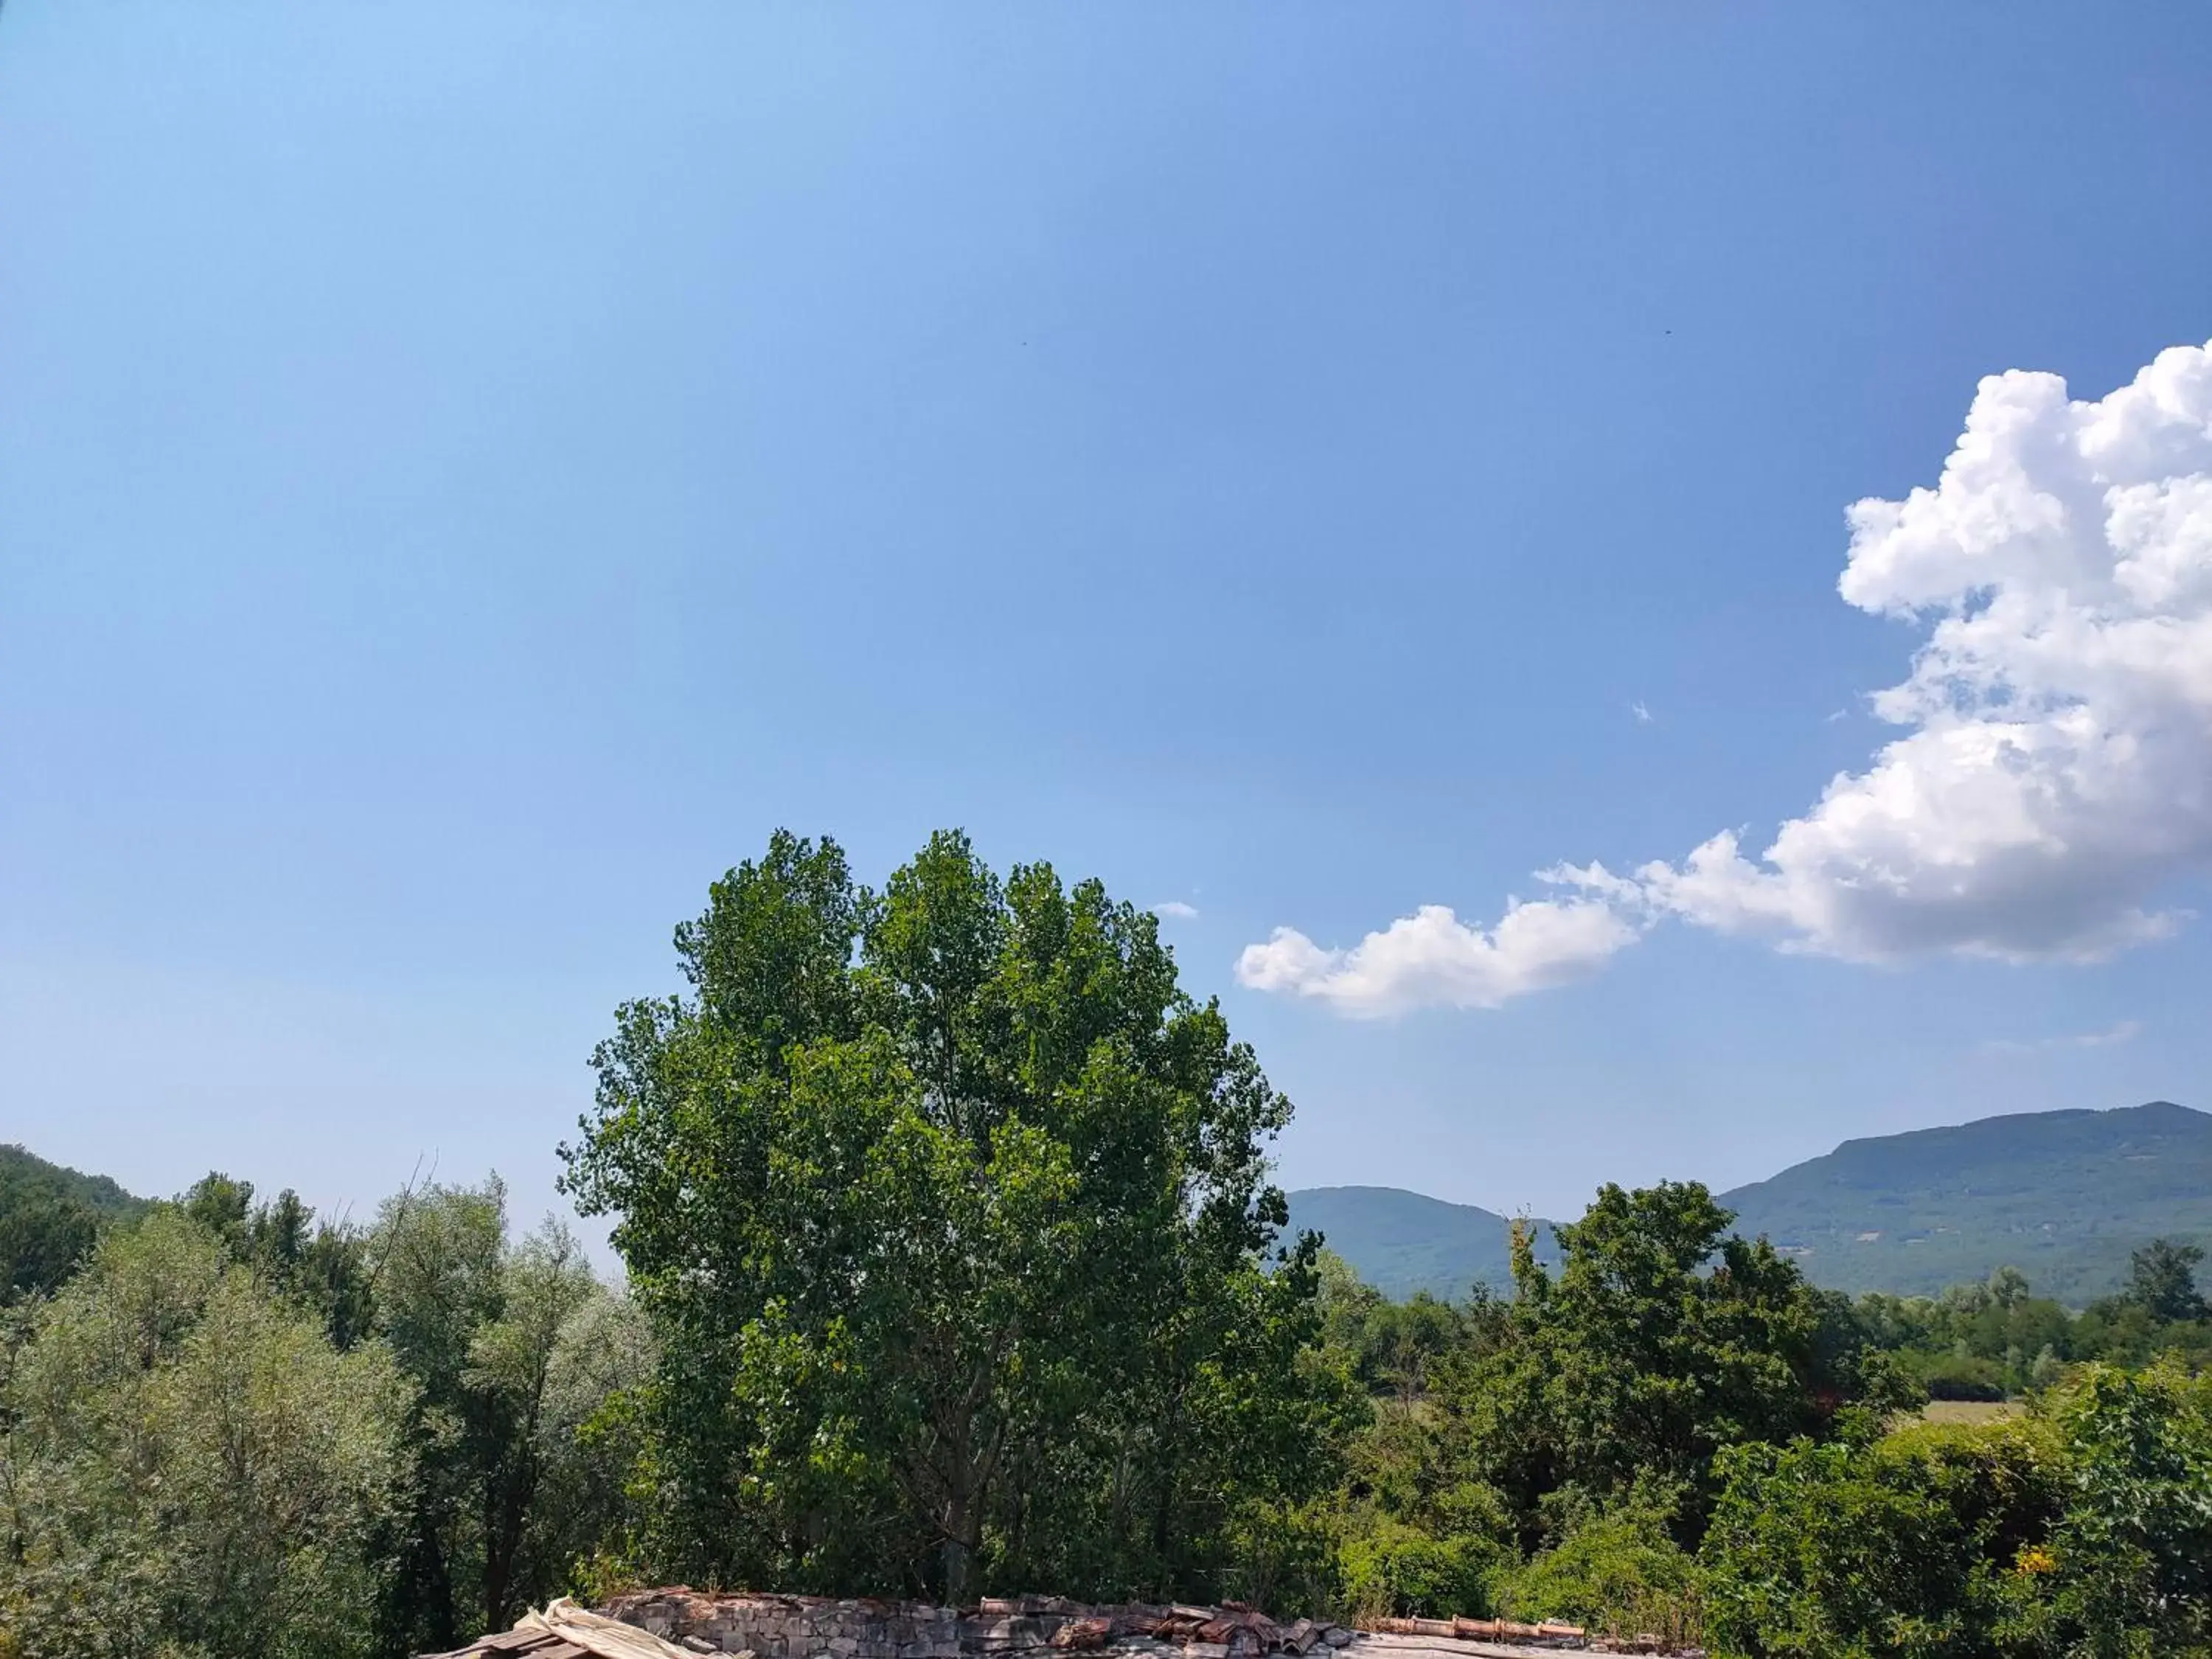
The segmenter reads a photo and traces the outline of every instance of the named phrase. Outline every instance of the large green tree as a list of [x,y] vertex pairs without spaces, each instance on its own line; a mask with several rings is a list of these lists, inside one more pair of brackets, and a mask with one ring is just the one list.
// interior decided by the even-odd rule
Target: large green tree
[[579,1433],[614,1392],[643,1380],[640,1340],[626,1328],[629,1309],[599,1285],[573,1236],[551,1221],[516,1243],[508,1240],[504,1188],[495,1176],[476,1187],[431,1183],[386,1200],[368,1242],[376,1328],[417,1389],[408,1427],[417,1459],[408,1513],[394,1536],[397,1571],[388,1608],[392,1634],[407,1650],[455,1645],[469,1634],[507,1627],[525,1607],[572,1588],[579,1563],[597,1553],[622,1514],[622,1485],[606,1478]]
[[1033,864],[996,876],[958,833],[939,833],[877,894],[855,884],[839,847],[778,832],[765,854],[713,884],[706,912],[675,934],[688,994],[625,1006],[596,1057],[599,1106],[565,1157],[580,1208],[615,1217],[614,1239],[661,1341],[650,1407],[659,1563],[669,1570],[845,1589],[920,1586],[949,1596],[1029,1576],[1075,1590],[1201,1590],[1219,1583],[1255,1503],[1303,1496],[1327,1478],[1340,1421],[1339,1394],[1307,1350],[1315,1320],[1311,1244],[1266,1259],[1285,1209],[1267,1179],[1264,1148],[1291,1110],[1213,1006],[1187,997],[1152,915]]
[[90,1264],[52,1300],[14,1320],[0,1376],[0,1650],[41,1659],[129,1659],[149,1653],[264,1659],[369,1654],[374,1638],[367,1618],[386,1575],[381,1544],[404,1482],[407,1385],[386,1348],[374,1342],[340,1354],[316,1320],[225,1259],[221,1241],[186,1216],[170,1209],[103,1240]]
[[1876,1408],[1897,1402],[1885,1371],[1863,1363],[1841,1310],[1765,1243],[1729,1234],[1730,1214],[1700,1184],[1666,1182],[1635,1192],[1607,1184],[1580,1221],[1555,1229],[1561,1261],[1555,1273],[1540,1265],[1525,1229],[1513,1245],[1516,1294],[1498,1340],[1458,1372],[1449,1394],[1474,1472],[1504,1493],[1528,1530],[1555,1528],[1587,1507],[1674,1493],[1682,1542],[1693,1543],[1716,1485],[1712,1461],[1720,1449],[1742,1441],[1785,1442],[1796,1435],[1821,1435],[1839,1408],[1864,1396]]
[[2141,1308],[2156,1323],[2174,1323],[2206,1318],[2208,1304],[2196,1285],[2196,1272],[2206,1258],[2204,1250],[2195,1244],[2160,1237],[2131,1252],[2130,1282],[2124,1297]]
[[231,1260],[251,1269],[267,1287],[318,1314],[337,1347],[348,1349],[370,1334],[373,1282],[366,1231],[347,1221],[322,1220],[289,1188],[272,1200],[256,1203],[254,1184],[215,1171],[202,1178],[176,1200],[177,1206],[219,1240]]

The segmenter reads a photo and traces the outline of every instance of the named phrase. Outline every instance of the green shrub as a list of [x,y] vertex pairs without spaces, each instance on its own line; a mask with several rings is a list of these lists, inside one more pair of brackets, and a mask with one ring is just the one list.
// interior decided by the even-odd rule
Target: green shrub
[[1369,1516],[1343,1540],[1339,1555],[1345,1597],[1354,1616],[1483,1616],[1489,1612],[1488,1579],[1507,1558],[1504,1547],[1492,1537],[1467,1532],[1435,1536],[1400,1521],[1380,1515]]
[[1318,1615],[1340,1604],[1343,1597],[1337,1516],[1325,1500],[1297,1506],[1255,1502],[1242,1504],[1226,1530],[1230,1557],[1220,1582],[1221,1595],[1291,1615],[1304,1613]]
[[1568,1529],[1557,1544],[1494,1578],[1495,1603],[1504,1616],[1527,1620],[1561,1620],[1620,1635],[1657,1634],[1674,1646],[1693,1645],[1701,1639],[1698,1563],[1669,1536],[1666,1515],[1648,1506],[1631,1505],[1590,1516]]
[[2094,1364],[2051,1403],[2054,1425],[2069,1466],[2068,1503],[2050,1544],[2049,1571],[2060,1629],[2071,1650],[2094,1656],[2203,1652],[2212,1644],[2212,1377],[2192,1377],[2176,1365],[2163,1364],[2136,1374]]
[[2028,1426],[1920,1425],[1879,1443],[1743,1445],[1723,1455],[1726,1484],[1700,1556],[1706,1572],[1706,1634],[1719,1653],[1750,1656],[1805,1655],[1836,1659],[1895,1655],[1911,1659],[1992,1659],[2040,1652],[2045,1626],[2034,1554],[2056,1517],[2061,1481],[2046,1437]]

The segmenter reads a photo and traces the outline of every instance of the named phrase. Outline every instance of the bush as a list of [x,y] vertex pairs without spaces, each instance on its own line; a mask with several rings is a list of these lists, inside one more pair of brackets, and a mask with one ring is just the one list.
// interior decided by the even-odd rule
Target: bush
[[2151,1652],[2202,1652],[2212,1641],[2212,1377],[2193,1377],[2169,1364],[2133,1374],[2101,1365],[2092,1366],[2053,1405],[2056,1428],[2069,1467],[2069,1499],[2048,1553],[2051,1588],[2062,1630],[2077,1651],[2100,1656]]
[[1340,1544],[1340,1559],[1343,1592],[1353,1616],[1479,1617],[1490,1612],[1489,1579],[1508,1557],[1504,1547],[1490,1536],[1463,1533],[1434,1535],[1385,1516],[1370,1516]]
[[1496,1605],[1504,1616],[1526,1620],[1562,1620],[1619,1635],[1656,1634],[1674,1646],[1693,1645],[1701,1639],[1698,1563],[1671,1539],[1665,1513],[1647,1506],[1632,1505],[1590,1516],[1569,1528],[1557,1544],[1493,1580]]
[[1994,1659],[2041,1651],[2044,1625],[2035,1555],[2056,1516],[2061,1480],[2047,1437],[2021,1425],[1919,1426],[1875,1444],[1742,1445],[1723,1456],[1726,1484],[1700,1557],[1706,1571],[1706,1631],[1717,1651],[1749,1656],[1912,1656],[1912,1659]]
[[1226,1530],[1231,1558],[1220,1580],[1223,1596],[1285,1613],[1320,1613],[1340,1604],[1343,1595],[1336,1520],[1325,1501],[1299,1505],[1249,1503],[1242,1506]]

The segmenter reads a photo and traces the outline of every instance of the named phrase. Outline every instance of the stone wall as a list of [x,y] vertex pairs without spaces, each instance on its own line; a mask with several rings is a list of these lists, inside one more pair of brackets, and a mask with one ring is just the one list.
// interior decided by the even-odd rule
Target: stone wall
[[696,1651],[755,1654],[758,1659],[963,1659],[963,1620],[957,1610],[917,1603],[827,1599],[775,1595],[702,1595],[676,1588],[618,1598],[604,1610],[613,1616]]
[[[677,1587],[635,1593],[611,1601],[602,1612],[696,1654],[747,1655],[747,1659],[1556,1659],[1561,1650],[1651,1654],[1668,1651],[1657,1637],[1592,1638],[1581,1627],[1563,1624],[1523,1624],[1503,1620],[1377,1618],[1358,1631],[1302,1619],[1286,1625],[1245,1606],[1087,1606],[1054,1596],[984,1601],[974,1607],[953,1608],[918,1602],[757,1594],[707,1595]],[[1691,1649],[1680,1659],[1702,1659]]]
[[1267,1653],[1321,1654],[1352,1640],[1352,1632],[1304,1620],[1285,1627],[1245,1608],[1123,1607],[1092,1608],[1054,1596],[984,1601],[975,1608],[957,1609],[915,1602],[750,1594],[708,1595],[678,1587],[617,1597],[604,1612],[698,1653],[753,1654],[757,1659],[1012,1659],[1023,1654],[1069,1654],[1104,1650],[1133,1659],[1252,1659]]

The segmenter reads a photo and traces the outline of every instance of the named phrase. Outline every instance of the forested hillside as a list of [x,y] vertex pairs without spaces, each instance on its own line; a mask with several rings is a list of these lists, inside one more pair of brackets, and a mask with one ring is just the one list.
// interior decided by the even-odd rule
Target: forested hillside
[[1814,1281],[1838,1289],[1926,1295],[2011,1264],[2047,1293],[2075,1306],[2121,1288],[2131,1251],[2157,1236],[2212,1245],[2212,1115],[2162,1101],[2127,1109],[2022,1114],[1844,1143],[1833,1152],[1723,1195],[1747,1233],[1763,1233],[1794,1253]]
[[[2075,1307],[2118,1290],[2128,1279],[2130,1253],[2156,1237],[2212,1247],[2212,1115],[2163,1101],[2126,1109],[2008,1115],[1960,1125],[1846,1142],[1832,1152],[1720,1195],[1746,1236],[1765,1236],[1797,1261],[1812,1282],[1836,1290],[1932,1296],[1951,1284],[1983,1279],[2002,1266],[2020,1267],[2043,1292]],[[1316,1228],[1365,1280],[1392,1294],[1462,1295],[1473,1284],[1504,1286],[1507,1221],[1491,1212],[1390,1188],[1305,1188],[1287,1194],[1297,1224]]]
[[89,1251],[101,1224],[137,1214],[144,1205],[106,1176],[87,1175],[41,1159],[18,1146],[0,1146],[0,1291],[11,1294],[50,1290],[61,1283]]
[[[1459,1205],[1398,1188],[1358,1186],[1303,1189],[1287,1194],[1291,1231],[1312,1230],[1323,1234],[1330,1249],[1352,1266],[1362,1279],[1389,1297],[1404,1297],[1421,1291],[1441,1296],[1460,1296],[1478,1283],[1502,1294],[1511,1287],[1510,1224],[1506,1218],[1478,1206]],[[1537,1222],[1540,1255],[1550,1239],[1549,1224]]]

